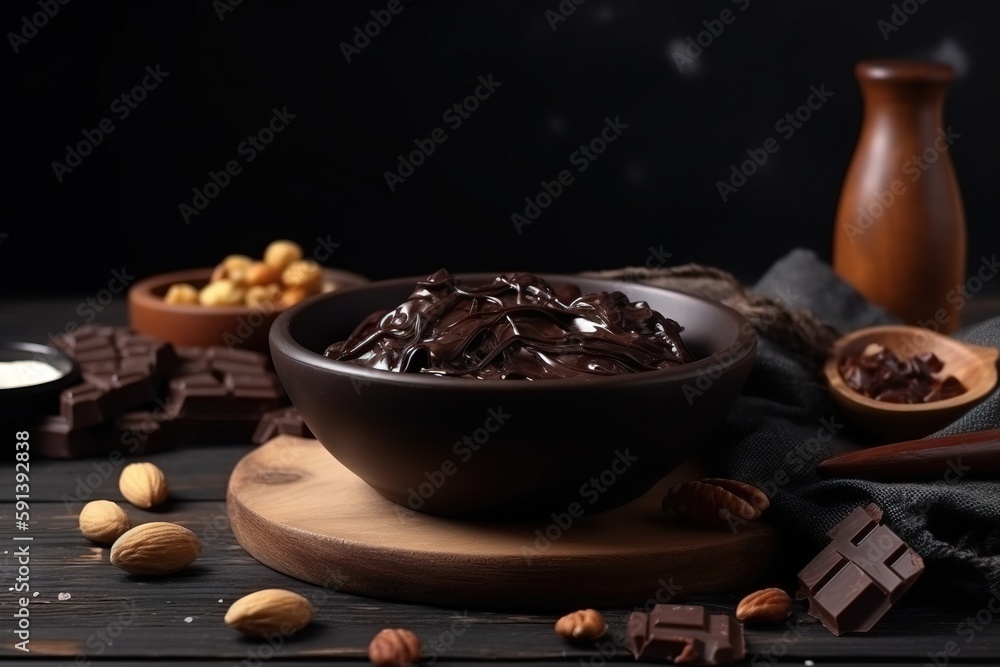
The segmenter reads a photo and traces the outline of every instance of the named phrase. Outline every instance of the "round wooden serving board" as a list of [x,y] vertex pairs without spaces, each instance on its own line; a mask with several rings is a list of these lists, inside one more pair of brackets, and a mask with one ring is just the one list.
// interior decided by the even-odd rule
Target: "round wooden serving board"
[[673,523],[662,514],[658,504],[674,480],[669,478],[630,505],[590,516],[517,523],[486,523],[443,518],[417,512],[388,501],[339,463],[315,440],[280,435],[244,457],[233,470],[228,487],[228,510],[235,537],[252,556],[269,567],[302,580],[360,595],[466,608],[560,608],[643,604],[742,587],[762,576],[775,551],[775,532],[765,524],[747,523],[733,530],[700,528]]

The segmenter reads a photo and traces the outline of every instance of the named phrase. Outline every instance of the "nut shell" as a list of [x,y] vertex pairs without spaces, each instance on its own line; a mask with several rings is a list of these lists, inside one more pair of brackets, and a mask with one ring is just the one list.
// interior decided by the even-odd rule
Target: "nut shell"
[[131,521],[125,511],[115,503],[107,500],[97,500],[87,503],[82,509],[79,516],[79,524],[81,532],[87,539],[100,544],[110,544],[114,542],[123,534],[132,528]]
[[407,667],[417,661],[420,657],[422,645],[418,637],[411,631],[404,629],[383,629],[371,641],[368,647],[369,660],[377,667]]
[[152,463],[144,462],[128,464],[122,471],[119,480],[119,489],[125,499],[138,508],[147,509],[163,503],[167,498],[169,490],[165,475],[161,469]]
[[558,620],[555,625],[555,632],[565,638],[573,640],[593,640],[602,636],[607,631],[607,624],[603,616],[599,611],[592,609],[584,609],[567,614]]
[[198,537],[190,530],[177,524],[166,522],[151,522],[134,527],[117,539],[111,547],[110,560],[112,564],[132,574],[143,575],[161,575],[175,572],[191,564],[200,554],[202,546]]
[[228,626],[248,636],[259,637],[277,633],[288,637],[311,623],[315,611],[309,600],[297,593],[282,589],[265,589],[250,594],[241,598],[232,604],[226,614],[224,620]]
[[780,623],[790,616],[792,609],[792,599],[786,592],[779,588],[767,588],[750,594],[743,598],[738,605],[735,614],[738,620],[749,623]]

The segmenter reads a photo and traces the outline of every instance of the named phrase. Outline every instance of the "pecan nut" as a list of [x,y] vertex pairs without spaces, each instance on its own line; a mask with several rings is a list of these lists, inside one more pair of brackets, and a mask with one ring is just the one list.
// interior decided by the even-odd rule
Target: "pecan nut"
[[738,605],[735,614],[738,620],[749,623],[779,623],[788,618],[792,610],[792,601],[790,596],[780,588],[767,588],[750,594],[743,598]]
[[719,478],[707,478],[700,481],[693,481],[680,484],[672,488],[662,502],[662,509],[669,516],[704,524],[717,525],[728,525],[734,517],[747,521],[756,520],[769,506],[769,500],[761,490],[744,482]]

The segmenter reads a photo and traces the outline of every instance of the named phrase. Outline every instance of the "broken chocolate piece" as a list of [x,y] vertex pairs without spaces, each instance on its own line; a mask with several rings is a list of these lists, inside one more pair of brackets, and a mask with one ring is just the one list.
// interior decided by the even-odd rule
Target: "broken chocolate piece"
[[32,450],[47,458],[74,458],[92,455],[106,451],[102,444],[101,432],[100,428],[94,428],[74,429],[67,420],[59,416],[45,416],[33,424],[30,430],[32,438]]
[[252,437],[252,441],[256,444],[262,444],[279,435],[291,435],[306,438],[314,438],[313,434],[305,423],[297,409],[292,407],[269,411],[262,416]]
[[745,654],[743,627],[739,621],[727,615],[710,615],[703,606],[658,604],[648,612],[634,611],[629,615],[626,626],[626,646],[638,661],[663,661],[670,660],[676,663],[717,664],[730,663],[742,659]]
[[923,559],[887,527],[881,524],[882,511],[873,504],[858,508],[828,532],[833,541],[798,573],[799,597],[809,600],[809,614],[817,618],[835,635],[851,632],[868,632],[913,584],[924,570]]
[[859,355],[847,355],[838,362],[838,369],[843,379],[850,388],[870,398],[884,402],[908,404],[925,403],[947,399],[966,393],[967,389],[954,375],[940,378],[934,376],[943,370],[944,364],[937,356],[930,352],[921,353],[909,358],[900,358],[889,349],[877,344],[871,344]]
[[[177,446],[250,442],[263,413],[288,404],[277,376],[269,369],[267,356],[256,352],[219,347],[174,349],[172,345],[118,326],[86,325],[56,338],[54,344],[80,364],[83,382],[62,391],[58,416],[48,416],[32,428],[40,433],[37,448],[42,457],[63,458],[104,455],[116,450],[131,454],[145,453]],[[280,428],[292,433],[294,419],[287,414]],[[164,379],[169,379],[170,393],[164,392]]]

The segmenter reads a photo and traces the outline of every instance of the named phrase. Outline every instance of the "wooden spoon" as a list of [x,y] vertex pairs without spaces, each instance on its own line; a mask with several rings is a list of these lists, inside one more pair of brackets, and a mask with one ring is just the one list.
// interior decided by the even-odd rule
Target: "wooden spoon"
[[882,481],[913,481],[925,479],[944,479],[948,481],[964,478],[980,478],[995,479],[1000,476],[1000,428],[983,431],[909,441],[868,448],[835,456],[820,463],[816,468],[821,477],[846,477]]
[[[908,326],[879,326],[858,330],[838,339],[824,367],[824,371],[833,398],[853,422],[879,437],[896,440],[925,436],[956,420],[990,393],[997,383],[997,361],[1000,354],[999,349],[963,343],[924,328]],[[941,376],[953,375],[962,382],[968,391],[949,399],[918,404],[896,404],[872,399],[850,388],[839,374],[838,363],[843,356],[858,355],[871,343],[883,345],[901,358],[932,351],[944,364]]]

